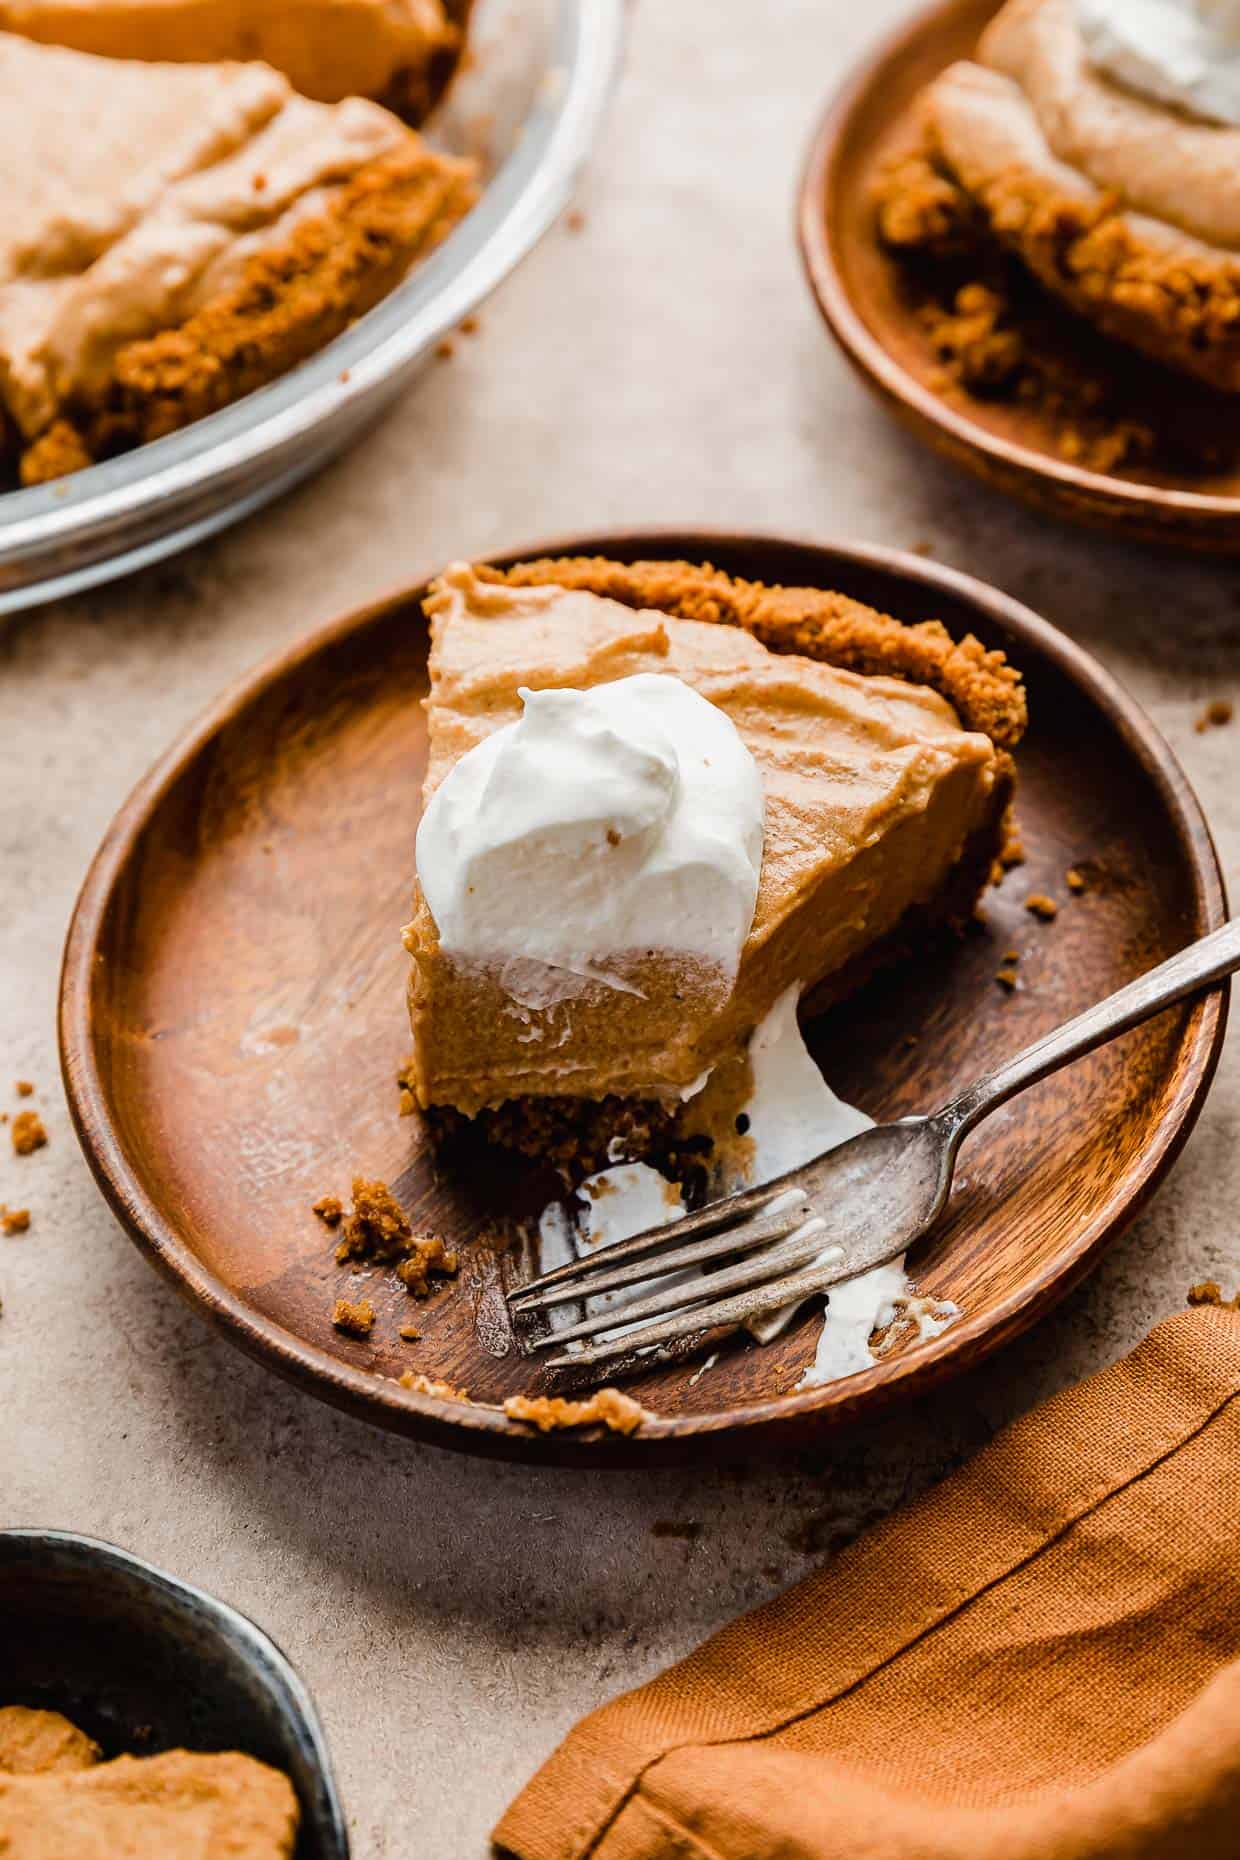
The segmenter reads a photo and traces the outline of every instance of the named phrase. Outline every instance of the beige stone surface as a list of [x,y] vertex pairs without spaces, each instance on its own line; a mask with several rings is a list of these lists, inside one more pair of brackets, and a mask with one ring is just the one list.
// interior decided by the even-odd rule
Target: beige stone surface
[[[640,0],[624,84],[581,203],[584,227],[560,226],[457,346],[359,449],[281,505],[193,553],[111,589],[0,623],[0,1106],[16,1109],[9,1080],[33,1078],[51,1144],[23,1161],[0,1144],[0,1199],[33,1208],[31,1232],[0,1242],[0,1522],[66,1526],[117,1540],[238,1603],[272,1631],[305,1673],[326,1718],[361,1860],[482,1856],[495,1814],[579,1713],[645,1677],[946,1470],[1039,1396],[1121,1354],[1205,1276],[1235,1285],[1240,1269],[1240,1077],[1229,1052],[1200,1125],[1161,1195],[1086,1285],[1024,1341],[926,1406],[782,1464],[590,1477],[475,1463],[379,1435],[291,1391],[215,1338],[149,1269],[107,1214],[75,1145],[57,1079],[54,1032],[58,955],[79,881],[109,818],[148,764],[224,684],[310,627],[436,561],[578,527],[662,522],[761,525],[827,538],[933,545],[936,558],[988,578],[1041,610],[1096,651],[1153,712],[1204,797],[1226,867],[1240,854],[1240,724],[1197,736],[1192,723],[1208,698],[1234,695],[1240,671],[1240,576],[1058,528],[1005,503],[921,452],[890,425],[825,340],[800,277],[790,231],[792,191],[817,102],[874,34],[905,10],[897,1]],[[693,1542],[651,1533],[668,1518],[701,1525]]]

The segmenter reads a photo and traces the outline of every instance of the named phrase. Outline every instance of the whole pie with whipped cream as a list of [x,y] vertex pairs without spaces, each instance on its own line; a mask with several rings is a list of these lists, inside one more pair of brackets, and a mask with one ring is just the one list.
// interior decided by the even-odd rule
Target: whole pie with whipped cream
[[[952,64],[927,87],[917,105],[919,145],[885,176],[879,190],[879,224],[889,246],[949,258],[981,230],[1051,293],[1112,340],[1225,392],[1240,392],[1240,7],[1232,0],[1052,0],[1008,0],[983,34],[972,59]],[[1013,353],[1011,336],[978,326],[993,372]],[[961,309],[984,314],[991,307],[976,293]]]
[[426,771],[413,918],[406,931],[414,1057],[405,1081],[421,1106],[480,1120],[491,1136],[564,1154],[566,1134],[591,1129],[587,1157],[623,1122],[633,1154],[633,1105],[669,1119],[739,1052],[789,988],[815,1009],[851,991],[880,964],[919,948],[937,927],[967,923],[1005,848],[1025,698],[1017,671],[971,637],[956,643],[936,621],[907,625],[834,592],[748,583],[703,565],[580,558],[531,561],[507,570],[457,565],[435,583],[426,604],[432,630]]
[[439,154],[393,112],[359,95],[328,103],[300,94],[281,71],[261,62],[161,62],[94,55],[0,31],[0,188],[8,205],[0,233],[0,448],[25,484],[39,483],[182,427],[269,382],[318,350],[385,295],[467,213],[476,193],[474,164]]

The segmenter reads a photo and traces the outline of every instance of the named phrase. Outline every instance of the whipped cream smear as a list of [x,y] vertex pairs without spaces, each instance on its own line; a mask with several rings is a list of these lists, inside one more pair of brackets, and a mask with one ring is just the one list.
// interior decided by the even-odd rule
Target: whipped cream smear
[[730,990],[755,910],[763,849],[764,799],[758,767],[728,716],[674,676],[646,673],[585,689],[521,690],[524,715],[486,738],[453,766],[427,806],[417,834],[417,872],[445,953],[502,969],[505,990],[528,1007],[568,998],[593,980],[632,993],[618,959],[648,950],[675,951],[718,969],[723,989]]
[[1240,126],[1240,0],[1078,0],[1078,19],[1086,54],[1096,69],[1130,89],[1210,121]]
[[[754,1088],[746,1109],[753,1149],[746,1177],[731,1186],[761,1185],[871,1126],[873,1119],[839,1099],[830,1089],[805,1046],[797,1020],[797,988],[782,995],[753,1035],[749,1049]],[[902,1257],[832,1289],[813,1363],[801,1374],[798,1389],[820,1385],[871,1367],[888,1348],[914,1328],[921,1339],[940,1334],[960,1313],[950,1302],[919,1297],[907,1277]],[[559,1201],[546,1208],[540,1222],[540,1266],[542,1271],[676,1218],[684,1211],[679,1189],[646,1163],[620,1163],[589,1178],[578,1190],[571,1210]],[[623,1302],[650,1290],[649,1283],[635,1289],[613,1292],[588,1302],[589,1311],[616,1310],[616,1333],[623,1334]],[[787,1326],[799,1307],[789,1307],[750,1326],[758,1342],[768,1342]],[[577,1321],[577,1308],[560,1307],[559,1323]],[[877,1353],[870,1346],[874,1333],[882,1333]]]

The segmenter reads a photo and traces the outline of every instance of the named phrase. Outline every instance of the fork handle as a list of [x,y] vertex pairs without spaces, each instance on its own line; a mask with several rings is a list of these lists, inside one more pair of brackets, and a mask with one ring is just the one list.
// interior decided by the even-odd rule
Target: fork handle
[[1234,919],[1034,1043],[1023,1052],[981,1079],[937,1114],[949,1127],[957,1142],[994,1109],[1030,1085],[1190,995],[1223,980],[1240,968],[1240,917]]

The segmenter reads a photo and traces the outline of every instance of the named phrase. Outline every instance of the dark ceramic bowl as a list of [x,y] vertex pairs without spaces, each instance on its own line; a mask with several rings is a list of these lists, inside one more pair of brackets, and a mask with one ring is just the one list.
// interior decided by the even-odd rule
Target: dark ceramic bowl
[[309,1695],[291,1665],[269,1637],[236,1610],[106,1543],[55,1531],[0,1530],[0,1702],[60,1711],[95,1738],[109,1758],[127,1751],[148,1755],[169,1748],[240,1750],[286,1772],[296,1789],[303,1817],[295,1860],[348,1860],[348,1839],[325,1740]]

